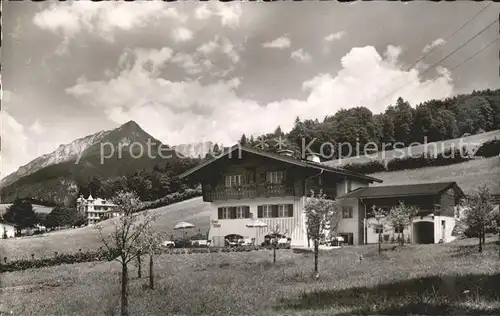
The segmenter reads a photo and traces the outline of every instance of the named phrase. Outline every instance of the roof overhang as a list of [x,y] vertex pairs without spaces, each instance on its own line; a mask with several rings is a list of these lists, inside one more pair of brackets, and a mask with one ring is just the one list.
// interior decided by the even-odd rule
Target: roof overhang
[[185,178],[205,168],[215,162],[231,155],[237,150],[239,155],[241,152],[245,152],[280,161],[289,164],[304,168],[310,168],[338,174],[343,176],[366,180],[369,182],[384,182],[380,179],[368,176],[340,168],[332,167],[317,163],[305,160],[301,160],[290,157],[258,150],[237,144],[228,149],[223,153],[181,174],[179,177],[181,179]]
[[[353,198],[357,198],[363,201],[366,200],[382,199],[387,198],[399,198],[412,197],[427,196],[441,195],[450,189],[454,189],[457,196],[455,197],[458,199],[465,197],[465,194],[456,182],[450,182],[449,184],[439,190],[432,192],[426,192],[418,193],[420,192],[410,193],[402,193],[400,194],[396,193],[392,194],[376,195],[369,195],[361,191],[373,189],[378,187],[367,187],[359,188],[348,193],[343,196],[337,197],[341,199]],[[400,186],[405,186],[404,184]]]

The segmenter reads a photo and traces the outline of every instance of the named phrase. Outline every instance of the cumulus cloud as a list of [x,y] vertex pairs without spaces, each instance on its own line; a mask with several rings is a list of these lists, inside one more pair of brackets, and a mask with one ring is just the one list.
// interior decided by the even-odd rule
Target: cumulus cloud
[[174,29],[172,33],[172,35],[175,41],[180,42],[188,41],[192,39],[193,37],[193,32],[190,30],[184,27],[179,27],[175,29]]
[[[354,48],[341,59],[342,69],[336,73],[323,73],[303,83],[302,88],[308,95],[305,99],[288,99],[262,104],[252,99],[239,96],[236,91],[242,82],[237,78],[216,81],[206,86],[195,80],[169,81],[141,66],[147,58],[135,58],[131,64],[114,78],[97,81],[89,81],[82,79],[66,91],[85,104],[103,108],[109,119],[119,123],[134,119],[151,134],[168,144],[185,143],[210,140],[230,144],[238,140],[242,133],[249,135],[265,133],[274,130],[279,124],[284,131],[289,131],[293,126],[294,119],[298,116],[304,119],[322,118],[326,115],[331,115],[341,108],[346,108],[356,105],[366,106],[376,113],[383,111],[389,103],[394,103],[399,95],[414,104],[433,98],[443,98],[452,95],[453,87],[449,74],[443,67],[436,78],[427,80],[419,79],[419,72],[415,69],[408,71],[401,69],[397,61],[401,48],[389,47],[385,53],[381,55],[371,46]],[[406,86],[392,96],[384,98],[386,94],[398,88],[403,84]],[[154,50],[149,52],[154,55]]]
[[297,50],[296,50],[291,53],[291,58],[299,62],[301,62],[306,63],[311,62],[312,58],[310,54],[305,51],[301,48]]
[[444,39],[440,38],[438,38],[430,44],[425,46],[423,50],[423,53],[427,53],[429,52],[438,46],[445,44],[446,41]]
[[1,178],[17,170],[18,166],[27,163],[29,159],[28,150],[28,138],[24,127],[13,117],[6,111],[2,110],[0,113],[1,123],[1,133],[2,149],[0,153],[1,161]]
[[239,26],[239,22],[243,12],[242,8],[240,3],[232,2],[211,2],[207,4],[202,4],[198,6],[195,10],[194,16],[196,19],[203,20],[210,18],[213,16],[219,17],[222,25],[232,28],[235,28]]
[[344,31],[338,31],[340,32],[332,33],[324,37],[324,40],[328,42],[331,42],[335,40],[339,40],[345,36],[346,34],[346,32]]
[[282,36],[277,38],[276,39],[269,42],[264,43],[263,46],[263,47],[267,48],[271,48],[282,49],[289,48],[291,45],[291,40],[286,36]]
[[193,56],[185,53],[179,52],[174,55],[171,61],[175,64],[184,69],[187,73],[191,75],[195,75],[201,73],[204,69],[203,70],[203,65],[195,61]]
[[169,18],[178,22],[182,22],[186,21],[186,16],[179,13],[177,9],[165,3],[159,1],[135,2],[116,2],[106,1],[100,2],[78,1],[60,4],[53,4],[48,8],[35,14],[33,21],[35,25],[43,29],[57,33],[69,40],[84,30],[100,36],[111,41],[114,39],[114,32],[118,30],[126,31],[138,28],[163,18]]
[[199,5],[195,10],[195,18],[202,20],[210,18],[212,15],[212,11],[209,9],[207,4],[201,4],[203,5]]
[[35,120],[35,122],[30,126],[29,130],[33,133],[39,135],[43,134],[45,132],[45,128],[44,128],[39,120]]

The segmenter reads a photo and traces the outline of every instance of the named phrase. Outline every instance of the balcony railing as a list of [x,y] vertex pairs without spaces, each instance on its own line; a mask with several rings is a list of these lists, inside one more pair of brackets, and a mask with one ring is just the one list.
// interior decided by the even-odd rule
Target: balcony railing
[[294,192],[293,188],[282,184],[248,184],[235,187],[229,187],[219,186],[214,188],[206,187],[203,188],[204,194],[204,199],[207,201],[241,199],[251,198],[266,197],[294,196]]

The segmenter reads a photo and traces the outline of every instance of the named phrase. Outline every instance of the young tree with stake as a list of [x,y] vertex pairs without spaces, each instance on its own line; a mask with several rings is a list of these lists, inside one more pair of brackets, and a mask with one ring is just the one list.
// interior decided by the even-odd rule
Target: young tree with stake
[[305,208],[307,231],[308,236],[313,239],[314,247],[314,269],[315,277],[319,278],[318,266],[319,248],[319,241],[326,237],[326,231],[329,230],[330,234],[337,229],[340,218],[339,208],[334,200],[328,200],[321,190],[316,196],[312,190],[311,192],[311,196],[307,198]]
[[400,230],[400,236],[399,241],[400,245],[404,245],[404,229],[411,226],[414,215],[415,217],[418,213],[418,208],[410,205],[405,205],[402,201],[396,206],[392,207],[389,213],[388,221],[389,221],[394,230]]
[[153,230],[151,225],[149,224],[141,238],[141,242],[140,249],[144,254],[148,254],[149,258],[149,288],[154,290],[154,274],[153,270],[154,266],[154,256],[160,251],[162,242],[162,238],[158,233]]
[[137,259],[137,255],[144,252],[143,234],[147,232],[154,219],[154,217],[144,212],[140,214],[136,212],[141,202],[135,193],[127,192],[120,192],[113,199],[114,204],[116,204],[119,211],[123,212],[122,216],[110,220],[112,227],[112,232],[106,235],[104,233],[104,229],[102,225],[97,225],[101,241],[109,252],[117,255],[115,260],[119,262],[122,268],[121,275],[121,316],[128,316],[128,264],[132,261]]
[[286,230],[282,233],[281,233],[279,225],[275,225],[277,226],[275,228],[270,230],[270,232],[273,237],[271,240],[271,244],[273,249],[273,263],[277,262],[276,261],[276,250],[278,246],[278,239],[280,239],[276,236],[281,235],[286,236],[288,232],[288,230]]
[[387,212],[380,208],[376,208],[374,204],[372,207],[372,211],[371,212],[374,217],[377,221],[375,223],[371,223],[370,225],[374,230],[375,233],[378,234],[378,250],[379,254],[381,253],[382,235],[385,225],[387,221]]

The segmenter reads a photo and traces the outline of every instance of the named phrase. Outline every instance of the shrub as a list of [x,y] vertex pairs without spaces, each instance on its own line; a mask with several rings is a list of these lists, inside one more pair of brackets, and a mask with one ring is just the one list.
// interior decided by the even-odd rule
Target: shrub
[[412,156],[407,156],[400,158],[395,158],[389,161],[387,165],[387,170],[390,171],[407,170],[427,167],[444,166],[464,162],[472,159],[469,153],[465,147],[460,149],[456,148],[449,148],[442,152],[437,155],[433,155],[428,153],[421,153],[420,155]]
[[491,157],[498,156],[500,153],[500,139],[495,139],[493,140],[487,141],[482,144],[477,151],[476,150],[475,156],[486,157]]
[[105,251],[101,249],[96,251],[81,252],[70,254],[61,254],[55,253],[54,257],[48,258],[34,259],[30,260],[24,259],[0,263],[0,273],[24,270],[32,268],[39,268],[64,264],[70,264],[97,261],[110,261],[117,257],[117,250]]
[[386,170],[386,166],[382,161],[375,160],[365,163],[353,163],[343,166],[343,170],[344,169],[355,172],[364,174],[368,174],[387,171]]
[[169,194],[162,198],[158,199],[154,201],[143,202],[140,208],[137,209],[137,211],[140,211],[148,209],[156,208],[180,202],[189,199],[203,195],[202,194],[202,190],[198,187],[194,189],[188,188],[181,192],[176,192]]

